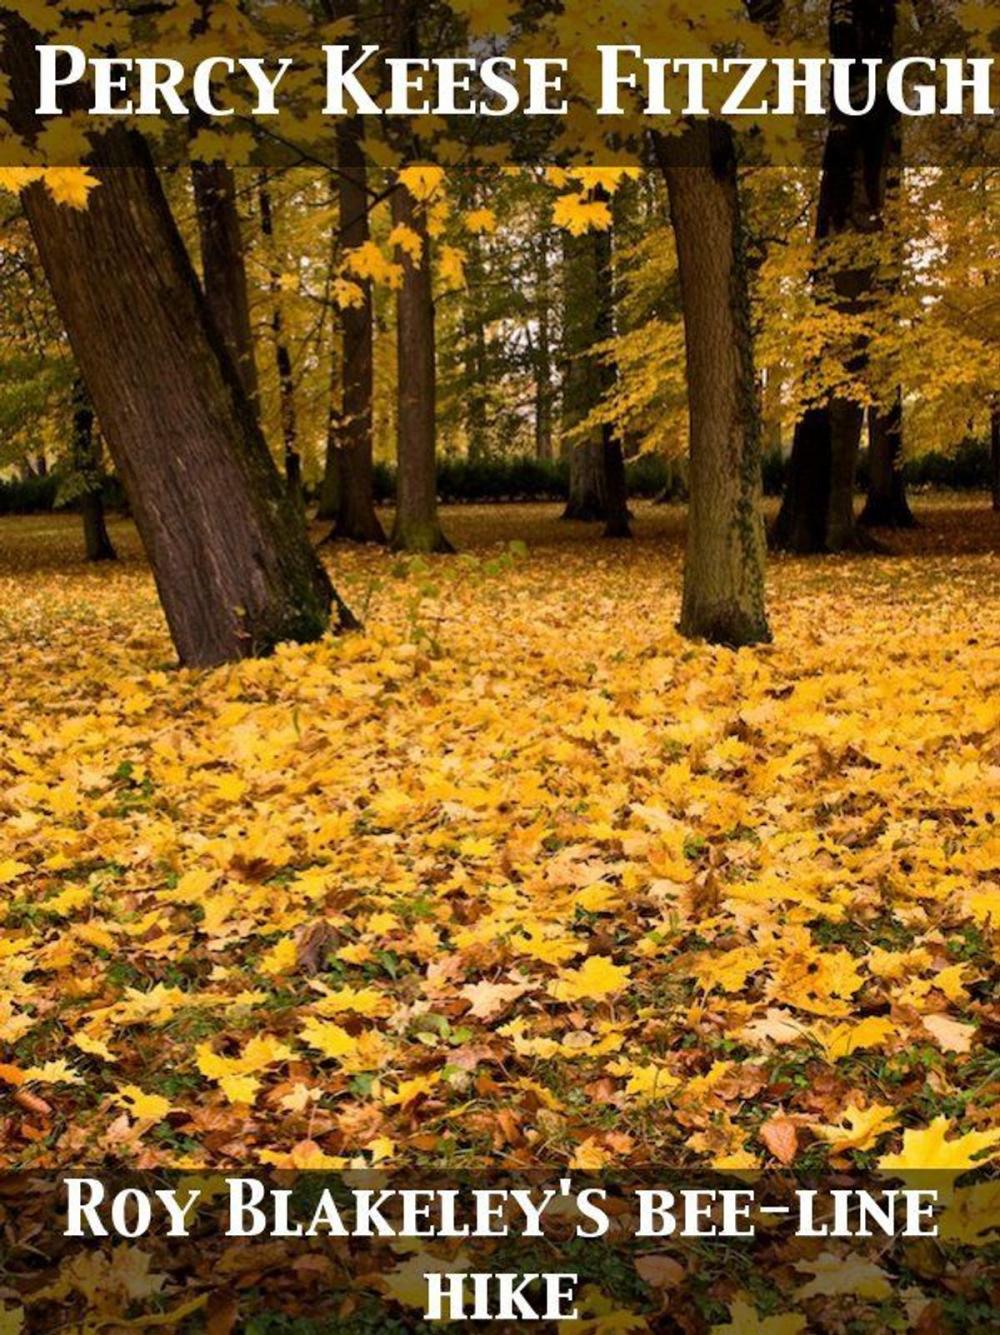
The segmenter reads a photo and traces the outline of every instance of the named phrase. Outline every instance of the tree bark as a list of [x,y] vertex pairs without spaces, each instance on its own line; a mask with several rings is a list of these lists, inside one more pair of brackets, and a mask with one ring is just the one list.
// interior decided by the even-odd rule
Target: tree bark
[[401,184],[392,193],[393,222],[412,231],[420,238],[421,250],[419,264],[399,247],[397,258],[403,269],[403,278],[397,293],[397,370],[398,394],[396,515],[390,545],[395,550],[424,553],[453,551],[441,529],[437,506],[435,313],[433,295],[430,242],[425,210]]
[[[364,543],[385,544],[386,537],[374,505],[373,436],[374,351],[373,346],[373,300],[370,280],[355,279],[363,293],[362,303],[342,310],[340,359],[342,382],[340,412],[333,417],[328,452],[332,449],[336,475],[336,508],[331,538]],[[337,124],[336,135],[338,161],[339,243],[347,250],[359,248],[369,240],[367,180],[360,118],[340,119]]]
[[94,431],[94,416],[83,382],[78,380],[74,383],[73,402],[73,465],[81,484],[80,503],[86,561],[93,562],[116,560],[117,555],[106,526],[102,494],[102,475]]
[[607,521],[604,439],[601,430],[591,430],[581,438],[579,427],[600,403],[602,378],[592,349],[597,339],[596,318],[599,301],[596,249],[590,232],[575,237],[567,233],[563,238],[563,326],[562,431],[569,462],[569,495],[563,519],[589,522]]
[[770,640],[765,608],[765,535],[762,517],[761,422],[754,370],[749,296],[734,141],[730,126],[716,120],[692,124],[680,137],[655,137],[656,153],[667,182],[678,257],[678,268],[685,328],[690,427],[690,501],[680,630],[685,636],[736,647]]
[[482,311],[485,278],[481,242],[476,234],[469,238],[467,249],[466,272],[467,288],[463,305],[463,327],[466,392],[464,406],[465,428],[470,462],[480,462],[489,454],[488,419],[488,390],[489,378],[486,327]]
[[[627,497],[626,473],[622,443],[613,423],[606,419],[602,426],[602,462],[604,477],[605,523],[604,537],[612,538],[631,538],[631,533]],[[615,330],[614,310],[615,304],[613,261],[613,231],[609,229],[595,231],[592,236],[597,290],[595,333],[597,345],[605,346],[613,337]],[[614,390],[617,380],[617,365],[604,353],[596,368],[601,399],[605,400]]]
[[[321,510],[334,522],[329,538],[364,543],[385,544],[386,536],[375,509],[373,464],[374,316],[371,281],[354,277],[363,294],[362,303],[342,310],[339,367],[342,387],[339,410],[331,413]],[[363,123],[360,117],[340,118],[336,124],[337,180],[339,215],[337,249],[354,250],[370,240],[368,185]],[[358,19],[358,0],[324,0],[324,11],[328,19]],[[355,49],[359,45],[357,32],[349,39]]]
[[994,405],[991,412],[991,479],[992,507],[994,511],[1000,512],[1000,405]]
[[902,396],[898,391],[892,404],[887,410],[877,406],[870,407],[868,413],[869,445],[868,463],[869,477],[866,503],[858,522],[864,526],[903,529],[915,527],[916,523],[907,499],[902,464]]
[[259,386],[247,283],[243,235],[240,221],[234,172],[225,162],[192,162],[192,177],[198,222],[204,287],[208,307],[217,329],[241,377],[245,392],[255,409],[259,411]]
[[[89,166],[98,183],[83,211],[57,205],[41,181],[24,192],[23,204],[53,295],[143,540],[178,655],[184,665],[204,666],[269,652],[280,640],[314,641],[328,628],[332,603],[341,627],[357,624],[336,596],[308,541],[302,516],[287,498],[237,372],[215,328],[143,138],[119,126],[95,137]],[[9,78],[12,96],[5,111],[17,134],[30,140],[37,132],[38,78],[32,29],[9,12],[4,15],[1,69]]]
[[261,175],[258,190],[262,232],[270,257],[270,290],[273,303],[271,324],[279,389],[279,411],[282,433],[286,488],[294,503],[300,507],[304,506],[301,454],[299,449],[294,377],[291,355],[285,334],[284,312],[282,306],[280,275],[274,250],[274,222],[270,192],[266,177]]
[[534,359],[535,381],[535,453],[538,460],[548,461],[554,459],[553,441],[552,338],[550,300],[549,236],[543,230],[535,246],[537,337]]
[[[864,414],[859,404],[835,396],[829,403],[809,410],[796,427],[784,498],[771,536],[775,546],[802,553],[835,552],[868,545],[854,520],[854,492],[857,460]],[[818,245],[831,238],[879,231],[883,227],[887,176],[898,119],[883,91],[869,115],[851,118],[832,106],[824,154],[816,233]],[[832,57],[891,60],[894,46],[897,0],[830,0],[830,52]],[[870,267],[843,267],[829,278],[834,309],[844,314],[858,314],[871,299],[874,273]],[[859,343],[847,367],[855,375],[865,368],[866,349]]]

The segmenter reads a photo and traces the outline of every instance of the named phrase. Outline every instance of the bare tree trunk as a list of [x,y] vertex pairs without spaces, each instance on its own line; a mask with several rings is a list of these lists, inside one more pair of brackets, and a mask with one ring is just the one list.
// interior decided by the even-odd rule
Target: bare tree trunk
[[[370,280],[354,278],[362,292],[361,304],[344,309],[341,315],[340,371],[342,388],[339,411],[331,414],[322,503],[323,517],[334,519],[330,538],[356,542],[384,544],[387,538],[375,510],[373,458],[374,336],[373,296]],[[338,119],[336,128],[339,216],[338,246],[346,250],[360,249],[370,238],[368,192],[363,123],[360,117]],[[327,18],[357,19],[358,0],[323,0]],[[357,32],[350,40],[357,47]]]
[[991,413],[991,478],[992,508],[1000,513],[1000,404],[994,404]]
[[[177,651],[183,664],[205,666],[268,652],[281,640],[313,641],[327,629],[333,602],[340,627],[356,624],[336,596],[308,541],[301,514],[287,499],[237,372],[217,332],[142,137],[120,126],[96,138],[90,166],[98,182],[84,211],[57,205],[41,181],[24,192],[24,208],[55,300],[145,546]],[[5,112],[19,134],[31,138],[38,128],[32,109],[38,105],[36,35],[21,19],[5,14],[1,66],[13,94]]]
[[485,280],[481,241],[477,235],[472,235],[468,241],[466,269],[467,288],[463,310],[466,393],[464,411],[469,461],[476,462],[483,460],[489,452],[488,429],[488,354],[485,323],[481,307],[484,297],[483,289]]
[[398,392],[397,452],[397,488],[395,521],[390,543],[393,549],[414,552],[449,552],[453,549],[441,530],[437,507],[435,322],[430,245],[425,210],[401,184],[392,193],[393,222],[414,232],[421,240],[420,262],[416,263],[400,248],[397,255],[404,272],[397,294],[397,370]]
[[290,496],[297,505],[304,506],[301,454],[299,450],[294,377],[290,350],[285,336],[284,315],[282,307],[280,277],[274,252],[274,225],[271,198],[266,177],[262,174],[259,180],[259,200],[262,233],[271,256],[270,265],[270,288],[273,304],[271,324],[279,386],[279,404],[284,456],[286,486]]
[[902,466],[902,395],[898,391],[892,404],[887,410],[872,405],[868,411],[869,445],[868,461],[869,477],[866,505],[858,521],[863,526],[904,529],[915,527],[916,523],[907,499]]
[[[859,404],[834,397],[828,404],[810,410],[796,428],[784,498],[772,535],[774,545],[798,552],[831,552],[869,545],[854,520],[854,485],[864,412]],[[869,116],[852,118],[831,107],[824,159],[816,234],[819,245],[830,238],[881,230],[884,225],[885,192],[894,136],[898,131],[898,119],[883,93]],[[891,59],[894,47],[896,0],[830,0],[830,52],[832,57]],[[831,277],[833,308],[844,314],[858,314],[871,299],[875,272],[869,267],[843,267]],[[864,369],[868,351],[860,342],[848,367],[854,374]]]
[[192,177],[198,222],[205,294],[210,313],[243,382],[245,391],[255,410],[259,410],[259,387],[247,284],[244,245],[233,170],[224,162],[193,162]]
[[[340,411],[332,420],[333,431],[329,443],[336,471],[336,509],[331,537],[354,542],[385,544],[386,537],[374,505],[373,434],[374,351],[373,346],[373,300],[370,280],[355,279],[364,293],[361,304],[345,308],[341,314],[342,337],[340,355],[342,390]],[[369,240],[367,181],[361,123],[359,119],[340,119],[336,131],[338,160],[339,242],[346,249],[357,249]]]
[[[611,538],[631,538],[624,456],[621,439],[612,422],[606,420],[602,427],[602,463],[604,475],[605,525],[604,536]],[[595,231],[592,236],[596,274],[597,298],[595,326],[595,334],[597,345],[605,345],[613,338],[615,330],[614,310],[613,233],[609,229]],[[617,381],[617,366],[604,352],[596,369],[601,398],[605,399],[614,389]]]
[[538,239],[535,248],[536,300],[538,331],[535,355],[535,455],[540,460],[548,461],[554,457],[553,436],[552,339],[550,301],[549,235],[544,231]]
[[762,517],[761,426],[754,370],[749,297],[734,142],[730,126],[718,121],[694,123],[680,137],[654,139],[657,155],[667,181],[678,256],[678,266],[686,337],[690,432],[690,497],[683,597],[679,630],[685,635],[735,647],[770,640],[765,608],[765,537]]
[[600,430],[590,431],[581,438],[578,428],[598,405],[601,395],[600,372],[592,352],[596,337],[595,319],[599,301],[595,247],[592,235],[585,233],[578,237],[563,235],[563,330],[562,431],[569,462],[569,498],[562,518],[588,522],[607,521],[604,460],[604,440]]
[[93,562],[116,560],[117,555],[107,530],[102,495],[102,474],[94,430],[94,414],[89,402],[84,384],[79,378],[74,384],[73,401],[73,466],[81,484],[80,502],[86,561]]

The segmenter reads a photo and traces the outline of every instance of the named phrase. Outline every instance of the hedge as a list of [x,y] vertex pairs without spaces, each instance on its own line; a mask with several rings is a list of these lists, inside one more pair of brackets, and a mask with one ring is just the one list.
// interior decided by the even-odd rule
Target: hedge
[[[438,492],[443,503],[564,500],[568,493],[568,467],[564,461],[545,461],[523,456],[510,459],[471,460],[445,457],[438,465]],[[906,483],[912,487],[933,487],[955,490],[988,490],[990,486],[990,449],[980,442],[966,442],[951,454],[931,453],[905,463]],[[660,455],[643,455],[626,466],[630,497],[684,500],[684,480],[680,469],[671,469]],[[57,507],[60,479],[56,473],[47,476],[0,482],[0,514],[48,512]],[[764,491],[769,496],[781,495],[787,466],[778,452],[766,454],[763,463]],[[389,464],[378,463],[373,477],[377,503],[392,503],[396,472]],[[112,509],[124,509],[124,498],[117,480],[111,477],[104,487],[105,504]],[[867,481],[867,459],[864,450],[859,458],[858,485],[863,491]]]

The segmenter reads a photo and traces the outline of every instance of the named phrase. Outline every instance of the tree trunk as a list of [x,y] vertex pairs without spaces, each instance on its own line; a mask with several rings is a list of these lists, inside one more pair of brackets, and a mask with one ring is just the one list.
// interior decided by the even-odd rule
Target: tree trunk
[[1000,513],[1000,405],[994,405],[991,414],[991,476],[992,508]]
[[489,381],[486,327],[481,307],[484,300],[484,288],[485,278],[481,243],[478,235],[472,235],[468,240],[466,269],[467,289],[463,306],[463,326],[466,392],[464,406],[465,426],[470,463],[482,461],[489,454],[488,423],[488,387]]
[[543,231],[535,247],[536,279],[537,342],[534,359],[535,377],[535,453],[538,460],[549,461],[554,458],[553,445],[552,339],[550,302],[549,235]]
[[192,163],[192,176],[199,231],[204,287],[208,307],[220,335],[241,377],[245,391],[255,410],[259,410],[259,387],[248,293],[243,239],[233,170],[223,161]]
[[397,372],[398,390],[396,515],[390,543],[393,549],[411,552],[449,552],[454,550],[442,533],[438,516],[436,462],[436,390],[435,323],[430,246],[425,209],[399,184],[392,194],[393,222],[417,234],[422,244],[419,264],[399,247],[397,257],[403,268],[403,278],[397,293]]
[[[864,415],[861,405],[834,397],[828,404],[809,410],[796,428],[785,493],[772,536],[774,545],[799,553],[833,552],[868,546],[854,519],[854,483]],[[883,92],[871,114],[852,118],[831,105],[823,164],[816,234],[819,245],[828,239],[883,229],[886,181],[899,121]],[[830,0],[830,55],[842,58],[893,58],[897,0]],[[871,301],[874,272],[870,267],[843,267],[830,277],[833,308],[841,314],[857,314]],[[868,353],[860,342],[847,362],[852,375],[863,370]]]
[[80,502],[86,561],[93,562],[116,560],[117,556],[106,526],[101,488],[102,476],[94,432],[94,414],[89,402],[83,382],[78,379],[74,386],[73,401],[73,465],[81,483]]
[[680,137],[655,137],[656,152],[667,181],[675,237],[685,330],[690,426],[690,502],[680,630],[683,635],[733,647],[769,641],[764,584],[766,543],[762,518],[761,425],[754,370],[749,297],[734,141],[730,126],[716,120],[692,124]]
[[304,506],[301,454],[299,450],[294,377],[290,350],[285,335],[284,313],[282,303],[280,274],[274,249],[274,225],[271,198],[266,177],[262,175],[259,181],[259,200],[262,233],[270,255],[270,289],[273,303],[271,324],[279,389],[279,409],[284,453],[285,481],[289,495],[297,506]]
[[[342,389],[339,412],[332,412],[321,508],[334,522],[329,538],[364,543],[385,544],[386,537],[374,504],[373,447],[374,339],[373,295],[370,280],[354,277],[363,294],[362,304],[345,308],[341,314],[340,370]],[[338,248],[352,250],[362,247],[370,238],[366,159],[363,146],[363,123],[360,117],[337,119],[336,132],[339,213]],[[345,0],[339,5],[326,0],[323,8],[328,18],[356,18],[357,0]]]
[[591,430],[581,438],[578,428],[598,405],[601,395],[601,381],[598,367],[592,351],[596,338],[596,314],[599,303],[596,251],[591,233],[576,237],[566,233],[563,238],[563,330],[562,431],[569,462],[569,496],[563,519],[590,522],[607,521],[604,439],[600,430]]
[[[373,300],[370,280],[355,279],[364,292],[362,305],[346,307],[341,314],[342,339],[340,352],[342,387],[340,412],[334,416],[330,442],[336,471],[336,511],[331,537],[355,542],[384,544],[387,539],[374,507],[373,441]],[[357,249],[369,241],[368,200],[361,120],[341,118],[336,125],[340,229],[340,244],[346,249]]]
[[916,523],[907,499],[902,466],[902,395],[898,393],[888,411],[872,405],[868,413],[869,443],[869,478],[866,504],[858,522],[863,526],[902,529],[915,527]]
[[[340,627],[356,624],[338,599],[309,543],[302,517],[286,496],[238,374],[208,314],[206,303],[142,137],[120,126],[96,137],[90,165],[98,184],[83,211],[57,205],[41,181],[23,193],[24,208],[61,317],[144,542],[178,655],[183,664],[203,666],[268,652],[281,640],[313,641],[326,630],[334,601]],[[6,14],[0,67],[10,80],[12,98],[5,111],[18,134],[31,139],[39,128],[31,108],[38,106],[36,36],[22,20]]]
[[[611,538],[631,538],[627,499],[626,473],[622,443],[613,423],[606,420],[602,426],[602,462],[604,475],[605,525],[604,536]],[[611,229],[595,231],[592,236],[596,274],[597,297],[595,327],[596,343],[606,345],[614,336],[615,328],[614,311],[613,234]],[[614,390],[617,379],[617,366],[603,353],[596,369],[601,398],[605,400]]]

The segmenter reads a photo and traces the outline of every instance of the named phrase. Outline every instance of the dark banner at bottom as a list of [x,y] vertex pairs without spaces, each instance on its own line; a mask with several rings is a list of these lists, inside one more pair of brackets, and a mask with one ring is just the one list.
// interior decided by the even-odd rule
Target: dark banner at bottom
[[702,1175],[650,1169],[623,1176],[364,1171],[342,1173],[253,1171],[115,1176],[82,1168],[56,1178],[13,1173],[0,1182],[0,1332],[166,1330],[295,1335],[486,1328],[589,1332],[671,1331],[725,1335],[874,1331],[961,1332],[1000,1329],[1000,1179],[982,1172],[909,1171],[900,1179],[874,1175]]

